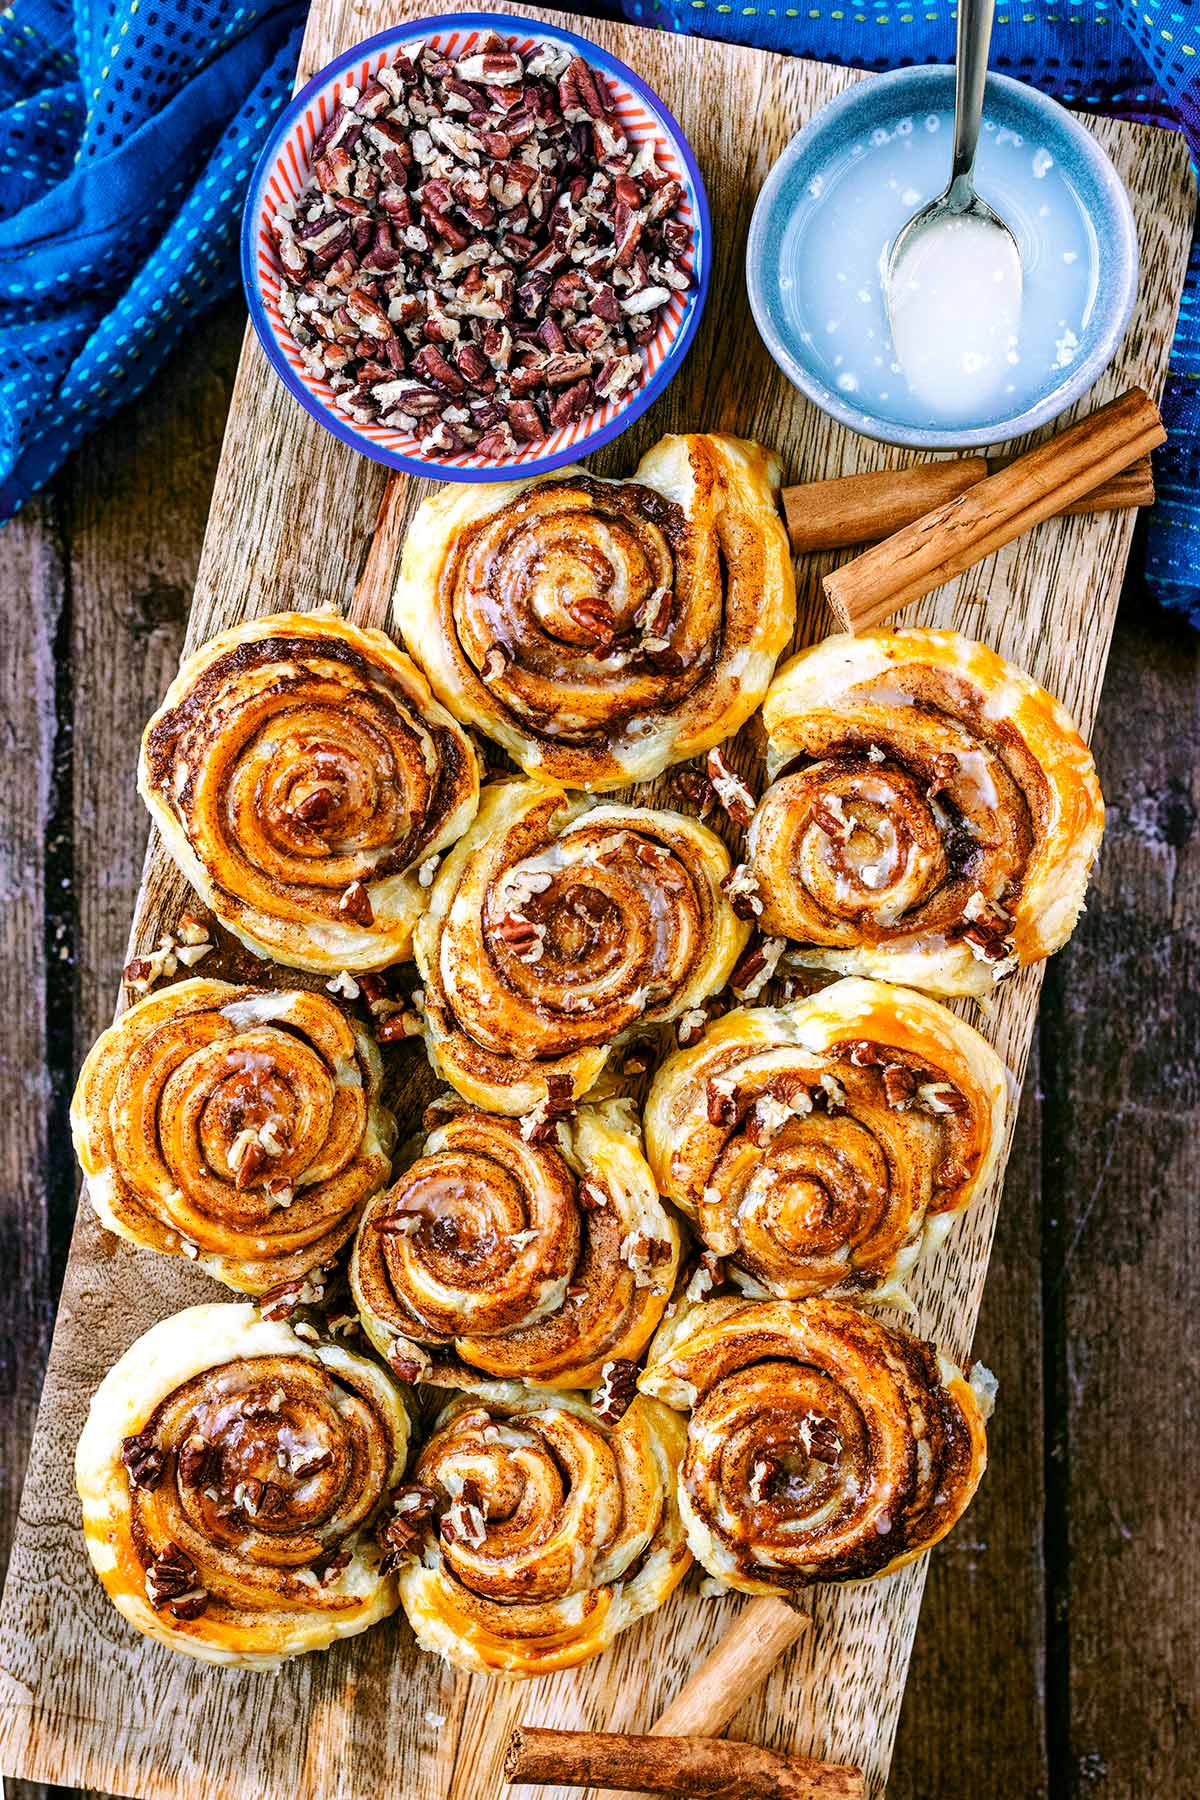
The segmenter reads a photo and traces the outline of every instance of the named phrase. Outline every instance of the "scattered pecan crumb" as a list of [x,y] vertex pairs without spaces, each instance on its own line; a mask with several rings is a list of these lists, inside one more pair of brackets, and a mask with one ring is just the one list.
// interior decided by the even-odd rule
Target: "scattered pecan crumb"
[[748,864],[739,864],[722,880],[721,885],[736,916],[748,922],[762,914],[763,903],[756,875]]
[[745,782],[729,765],[720,749],[713,749],[708,754],[706,763],[707,773],[716,797],[734,824],[744,827],[750,823],[756,808],[755,797]]

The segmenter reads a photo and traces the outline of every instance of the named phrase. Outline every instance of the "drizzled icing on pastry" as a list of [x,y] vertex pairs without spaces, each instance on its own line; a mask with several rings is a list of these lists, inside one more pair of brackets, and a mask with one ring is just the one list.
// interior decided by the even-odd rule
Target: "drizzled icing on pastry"
[[474,816],[478,786],[475,758],[466,736],[432,697],[420,672],[383,633],[361,630],[328,613],[280,615],[247,623],[215,638],[186,662],[145,734],[138,782],[173,855],[216,914],[252,949],[298,968],[367,970],[407,956],[424,896],[416,872],[424,861],[457,837]]
[[232,1288],[260,1294],[329,1260],[350,1237],[365,1203],[388,1179],[396,1123],[379,1099],[383,1073],[375,1043],[326,996],[303,991],[269,992],[194,977],[148,997],[129,1009],[97,1042],[82,1068],[71,1109],[72,1130],[90,1201],[105,1225],[137,1245],[191,1258]]
[[430,911],[417,930],[415,950],[425,989],[424,1017],[432,1061],[468,1100],[506,1114],[528,1113],[561,1082],[568,1098],[591,1089],[615,1041],[641,1022],[676,1018],[725,981],[748,935],[719,888],[731,865],[716,834],[681,814],[575,801],[551,785],[509,781],[485,790],[477,821],[446,860],[430,894]]
[[398,623],[439,696],[459,718],[498,739],[526,772],[598,791],[643,779],[732,735],[760,703],[776,659],[790,638],[795,606],[790,554],[777,510],[778,466],[756,446],[723,436],[667,437],[645,457],[631,481],[602,481],[574,469],[547,479],[450,490],[422,504],[409,531],[395,603]]
[[657,1074],[646,1107],[647,1151],[659,1190],[689,1214],[708,1248],[727,1261],[729,1275],[747,1294],[798,1299],[820,1292],[906,1301],[902,1282],[919,1258],[939,1243],[953,1215],[966,1206],[994,1166],[1004,1128],[1006,1076],[998,1056],[972,1028],[925,995],[849,977],[787,1007],[733,1010],[710,1027],[698,1043],[672,1056]]
[[415,1345],[429,1346],[432,1363],[423,1378],[452,1385],[470,1381],[474,1370],[559,1387],[592,1387],[601,1381],[606,1363],[639,1357],[665,1310],[679,1261],[679,1232],[658,1198],[637,1134],[620,1103],[584,1107],[546,1143],[528,1143],[516,1121],[465,1108],[453,1112],[432,1130],[420,1155],[366,1212],[356,1241],[351,1281],[364,1326],[374,1345],[389,1359],[413,1357]]
[[94,1398],[79,1446],[76,1469],[89,1555],[116,1606],[140,1631],[206,1660],[262,1667],[362,1630],[396,1608],[395,1584],[379,1574],[379,1556],[370,1527],[404,1469],[409,1417],[395,1384],[378,1366],[337,1346],[302,1343],[285,1324],[263,1321],[249,1306],[209,1305],[190,1309],[152,1328],[111,1370]]
[[687,1450],[680,1473],[680,1502],[692,1551],[712,1575],[745,1592],[789,1594],[815,1582],[869,1579],[900,1567],[945,1536],[969,1504],[987,1462],[984,1423],[991,1406],[991,1378],[969,1379],[934,1347],[847,1305],[825,1300],[762,1303],[717,1300],[692,1308],[661,1329],[639,1387],[690,1413]]
[[516,1382],[496,1382],[452,1402],[439,1417],[413,1470],[414,1479],[436,1496],[435,1514],[399,1571],[400,1596],[419,1643],[462,1668],[528,1677],[572,1666],[607,1648],[618,1632],[662,1603],[690,1566],[674,1485],[684,1441],[682,1421],[658,1402],[636,1397],[617,1424],[605,1425],[579,1394],[538,1395]]
[[843,972],[885,975],[942,993],[986,993],[1013,968],[1045,956],[1066,941],[1079,910],[1102,830],[1103,808],[1092,760],[1061,705],[986,647],[951,633],[913,629],[834,637],[802,653],[780,671],[763,706],[773,784],[763,797],[748,834],[750,859],[763,901],[762,928],[803,944],[798,961]]

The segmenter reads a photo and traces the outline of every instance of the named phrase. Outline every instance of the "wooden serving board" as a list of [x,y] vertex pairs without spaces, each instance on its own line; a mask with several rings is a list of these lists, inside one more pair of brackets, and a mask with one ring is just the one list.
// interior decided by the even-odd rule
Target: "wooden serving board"
[[[105,1370],[156,1319],[220,1292],[191,1265],[135,1251],[105,1234],[83,1206],[74,1235],[0,1622],[0,1767],[13,1774],[133,1796],[321,1800],[490,1800],[506,1792],[499,1765],[511,1722],[644,1730],[735,1615],[740,1600],[702,1600],[695,1580],[586,1667],[524,1685],[461,1675],[417,1651],[402,1615],[325,1655],[302,1658],[275,1675],[217,1671],[139,1639],[111,1609],[85,1558],[72,1479],[73,1450],[90,1395]],[[595,464],[602,474],[626,472],[664,430],[731,430],[779,447],[789,479],[814,479],[905,460],[833,425],[793,392],[763,351],[748,312],[741,272],[745,235],[758,187],[790,136],[855,76],[825,66],[622,26],[584,22],[582,29],[642,73],[680,119],[703,168],[713,211],[716,260],[706,317],[684,369],[655,407]],[[391,572],[407,518],[427,487],[397,479],[338,444],[289,399],[249,334],[237,378],[186,647],[247,616],[336,600],[361,624],[386,624]],[[980,635],[1062,697],[1087,734],[1093,722],[1134,516],[1116,514],[1051,522],[912,610],[910,620]],[[878,1584],[813,1591],[813,1628],[732,1723],[732,1735],[864,1765],[872,1797],[883,1794],[925,1575],[924,1561]],[[1183,139],[1146,128],[1092,120],[1131,192],[1142,242],[1143,293],[1120,357],[1090,398],[1093,404],[1135,383],[1160,392],[1190,237],[1194,193]],[[970,1353],[999,1197],[999,1175],[914,1284],[921,1329],[963,1357]],[[354,41],[425,9],[406,0],[315,0],[302,53],[300,81]],[[974,1016],[1020,1080],[1032,1032],[1041,973],[1030,969],[1005,986],[989,1018]],[[130,951],[151,947],[187,901],[187,889],[154,840],[149,850]],[[415,1045],[393,1053],[392,1100],[410,1126],[434,1084]],[[801,561],[798,643],[810,642],[832,629],[818,585],[828,558]],[[264,976],[226,944],[202,973]],[[762,775],[757,726],[749,726],[734,754],[744,772]]]

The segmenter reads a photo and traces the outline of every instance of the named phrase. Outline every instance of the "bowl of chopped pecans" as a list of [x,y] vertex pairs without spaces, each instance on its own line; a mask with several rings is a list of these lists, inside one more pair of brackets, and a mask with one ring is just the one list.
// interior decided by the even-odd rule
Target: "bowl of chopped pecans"
[[275,127],[251,181],[242,227],[242,268],[251,319],[272,366],[298,401],[342,441],[392,468],[453,481],[492,481],[509,472],[535,476],[575,461],[613,439],[654,402],[678,368],[700,322],[711,262],[711,227],[701,173],[675,119],[632,70],[598,47],[558,27],[496,14],[457,14],[398,26],[345,52],[300,90]]

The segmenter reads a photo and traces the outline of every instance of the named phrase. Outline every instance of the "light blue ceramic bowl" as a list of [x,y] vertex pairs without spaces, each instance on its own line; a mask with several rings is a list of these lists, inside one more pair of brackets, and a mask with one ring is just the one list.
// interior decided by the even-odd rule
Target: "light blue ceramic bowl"
[[1095,287],[1072,361],[1062,370],[1047,369],[1043,386],[1020,396],[1020,409],[1007,416],[995,412],[976,426],[936,426],[904,397],[892,396],[888,418],[831,385],[817,345],[806,343],[784,298],[785,286],[803,266],[803,240],[787,230],[792,219],[802,213],[809,184],[863,136],[902,119],[949,111],[953,105],[954,68],[931,65],[870,76],[856,82],[815,116],[788,146],[771,171],[757,201],[748,238],[746,261],[748,291],[758,329],[774,360],[793,383],[827,414],[859,433],[889,443],[931,449],[958,449],[1000,443],[1051,422],[1089,390],[1111,361],[1124,336],[1137,294],[1139,257],[1136,229],[1128,196],[1109,158],[1089,132],[1057,102],[1008,77],[988,75],[984,120],[1045,147],[1073,192],[1095,246]]

